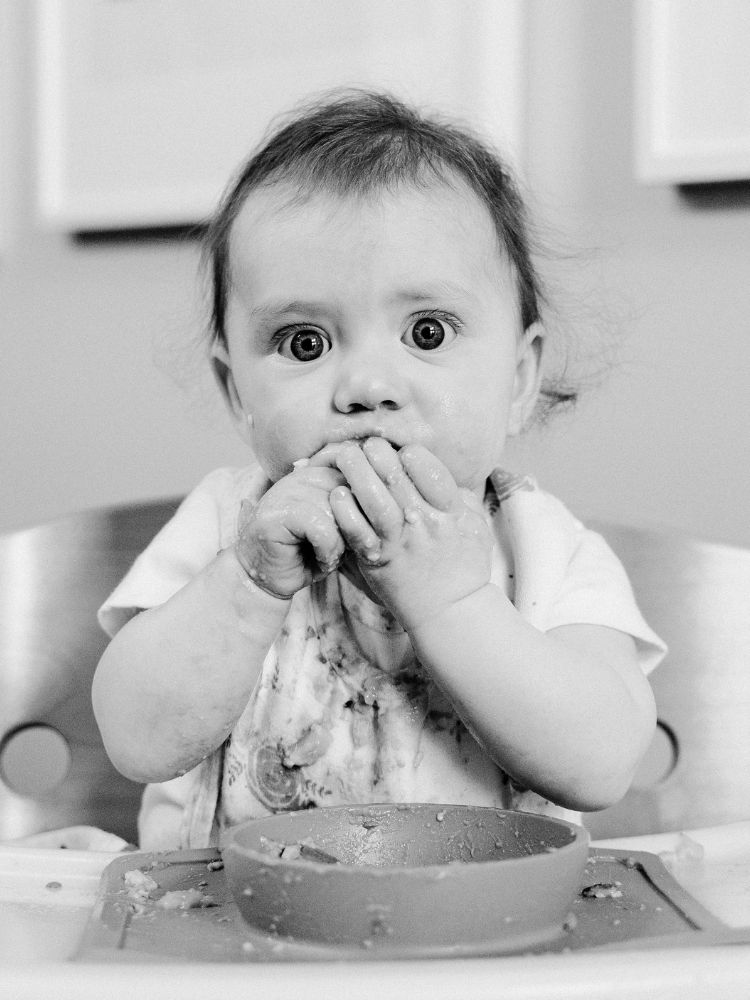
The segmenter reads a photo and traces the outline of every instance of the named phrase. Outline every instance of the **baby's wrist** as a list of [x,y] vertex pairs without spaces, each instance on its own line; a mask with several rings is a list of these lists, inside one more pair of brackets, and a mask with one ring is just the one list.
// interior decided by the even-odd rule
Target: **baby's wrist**
[[404,628],[414,640],[420,632],[428,632],[436,627],[450,627],[454,621],[464,627],[467,617],[470,618],[475,606],[484,604],[485,599],[496,600],[496,589],[491,583],[487,583],[473,591],[445,605],[433,608],[419,616],[415,616],[411,621],[402,621]]
[[241,574],[243,587],[249,592],[264,595],[278,601],[288,603],[293,595],[278,593],[265,581],[259,571],[244,558],[240,546],[236,544],[225,551],[230,552],[238,569]]

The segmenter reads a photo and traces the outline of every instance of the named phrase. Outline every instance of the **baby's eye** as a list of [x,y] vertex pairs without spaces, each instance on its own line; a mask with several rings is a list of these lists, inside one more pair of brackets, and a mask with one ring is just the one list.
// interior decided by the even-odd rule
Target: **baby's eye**
[[413,346],[422,351],[431,351],[447,345],[455,338],[456,334],[452,326],[447,320],[433,316],[419,317],[405,335],[404,340],[409,346]]
[[314,361],[323,356],[331,347],[330,343],[326,336],[317,330],[309,328],[304,328],[292,333],[283,339],[279,345],[279,353],[283,356],[301,362],[307,362]]

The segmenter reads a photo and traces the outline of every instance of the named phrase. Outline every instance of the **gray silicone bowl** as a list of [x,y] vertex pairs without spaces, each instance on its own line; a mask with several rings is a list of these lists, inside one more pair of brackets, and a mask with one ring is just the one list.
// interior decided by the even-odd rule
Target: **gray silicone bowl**
[[491,945],[494,952],[542,943],[559,936],[581,879],[588,852],[589,833],[580,826],[533,814],[489,808],[423,804],[323,808],[280,814],[244,823],[229,831],[221,847],[229,885],[244,920],[257,930],[296,940],[404,952],[476,951]]

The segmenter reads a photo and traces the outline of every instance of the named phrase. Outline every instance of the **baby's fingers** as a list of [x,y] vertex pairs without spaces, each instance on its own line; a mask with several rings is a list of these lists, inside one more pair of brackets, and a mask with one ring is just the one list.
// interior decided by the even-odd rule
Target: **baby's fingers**
[[[337,459],[338,465],[346,479],[346,484],[356,500],[357,507],[368,524],[380,537],[385,538],[399,531],[403,523],[404,514],[397,497],[392,492],[388,483],[384,483],[361,447],[353,443],[342,445]],[[396,460],[390,445],[385,442],[385,447],[390,450]]]
[[294,469],[324,467],[336,469],[337,458],[342,446],[345,442],[340,443],[330,443],[325,446],[308,458],[302,458],[293,463]]
[[279,595],[289,596],[311,579],[320,579],[336,568],[345,551],[345,542],[337,526],[326,496],[324,504],[292,499],[280,505],[267,505],[260,513],[258,507],[243,505],[235,550],[241,564],[250,577],[266,589]]
[[315,579],[326,575],[336,568],[345,551],[345,543],[336,525],[332,512],[327,509],[315,509],[311,512],[308,507],[290,508],[286,520],[286,527],[299,542],[306,543],[311,551],[316,565],[311,568]]
[[[422,497],[406,471],[397,452],[390,443],[381,438],[374,437],[366,440],[362,446],[362,450],[370,465],[386,488],[397,507],[397,528],[401,527],[403,512],[420,509]],[[379,526],[373,522],[376,529]]]
[[399,456],[404,469],[418,491],[429,504],[438,510],[447,511],[453,508],[459,498],[459,490],[452,475],[443,462],[422,445],[410,444],[401,449]]
[[359,559],[374,564],[378,562],[381,552],[381,541],[361,509],[350,489],[346,487],[337,487],[331,492],[329,500],[333,516],[346,544]]
[[296,462],[295,469],[291,474],[299,483],[316,488],[327,494],[337,485],[343,484],[345,480],[343,475],[338,468],[327,466],[315,467],[311,465],[304,465]]

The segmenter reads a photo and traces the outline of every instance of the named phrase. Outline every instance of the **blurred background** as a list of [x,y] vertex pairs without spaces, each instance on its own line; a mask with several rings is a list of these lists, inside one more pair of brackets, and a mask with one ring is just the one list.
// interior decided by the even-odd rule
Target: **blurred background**
[[[444,3],[401,4],[405,26],[388,20],[398,4],[283,1],[261,3],[154,0],[0,0],[0,532],[87,507],[183,493],[214,466],[247,462],[214,389],[204,359],[205,296],[199,266],[200,246],[182,227],[199,221],[246,151],[258,140],[275,101],[304,90],[309,61],[325,50],[324,71],[342,83],[358,83],[359,45],[374,52],[398,35],[397,62],[435,98],[461,91],[457,105],[472,111],[517,165],[548,252],[539,260],[550,284],[554,336],[581,338],[590,387],[574,410],[531,432],[513,448],[508,462],[532,472],[580,516],[675,530],[718,541],[750,545],[750,402],[750,154],[741,165],[693,176],[677,163],[661,172],[642,154],[644,106],[655,94],[641,58],[643,7],[625,0],[544,0]],[[704,46],[719,71],[736,59],[737,41],[750,40],[749,9],[743,1],[715,0],[712,26],[721,33]],[[92,79],[120,80],[146,66],[132,113],[118,104],[107,120],[106,92],[90,85]],[[171,71],[186,91],[175,123],[149,87]],[[146,16],[175,24],[175,49],[153,42],[145,51],[138,23]],[[719,104],[737,134],[749,127],[746,85]],[[264,34],[241,39],[229,30],[240,10],[255,10]],[[136,179],[127,192],[96,187],[113,162]],[[202,137],[202,124],[226,115],[227,144]],[[191,134],[193,158],[170,140],[171,125]],[[189,161],[204,170],[205,184],[188,177],[169,181]],[[256,70],[261,76],[256,101],[241,92]],[[224,50],[236,83],[216,71]],[[100,120],[109,126],[107,141],[93,141]],[[184,47],[197,33],[206,37],[206,47]],[[106,49],[94,44],[111,20]],[[304,51],[312,16],[317,34]],[[244,105],[248,116],[242,129],[235,120]],[[149,113],[151,132],[135,128]],[[415,49],[408,43],[424,27]]]

